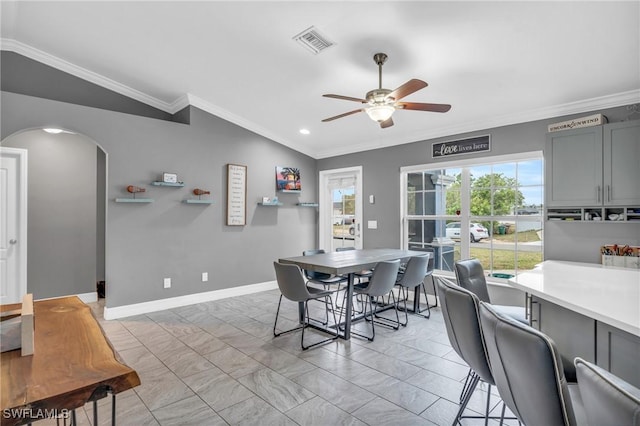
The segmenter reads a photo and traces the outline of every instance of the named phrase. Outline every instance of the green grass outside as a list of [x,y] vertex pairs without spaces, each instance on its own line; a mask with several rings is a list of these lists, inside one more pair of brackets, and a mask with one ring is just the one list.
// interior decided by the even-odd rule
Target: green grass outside
[[[470,255],[480,260],[485,269],[489,269],[489,265],[493,265],[493,271],[510,271],[512,272],[516,270],[516,265],[515,252],[508,250],[504,250],[494,249],[492,252],[489,248],[475,247],[470,248]],[[535,265],[543,261],[543,257],[542,252],[535,252],[517,251],[517,271],[533,269]],[[531,230],[517,233],[502,235],[492,235],[495,242],[508,242],[512,243],[516,242],[535,242],[540,240],[536,231]],[[454,260],[460,260],[460,255],[459,246],[455,247]],[[493,264],[491,261],[491,256],[493,254]]]

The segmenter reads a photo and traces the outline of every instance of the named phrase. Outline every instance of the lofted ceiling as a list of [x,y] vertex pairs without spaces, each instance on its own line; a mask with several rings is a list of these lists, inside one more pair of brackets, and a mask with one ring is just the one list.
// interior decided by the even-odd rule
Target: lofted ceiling
[[[189,103],[313,157],[320,158],[527,121],[640,102],[640,1],[583,1],[555,2],[486,1],[277,1],[115,2],[73,1],[15,2],[2,0],[1,46],[73,73],[172,113]],[[383,69],[383,87],[393,89],[414,77],[428,82],[428,87],[406,97],[405,101],[452,104],[449,113],[395,111],[394,126],[383,130],[363,112],[323,124],[322,119],[359,108],[356,102],[325,98],[321,94],[332,93],[361,98],[378,84],[377,67],[372,58],[377,51],[389,54]],[[292,39],[311,25],[336,45],[314,55]],[[300,134],[301,127],[309,130],[309,135]]]

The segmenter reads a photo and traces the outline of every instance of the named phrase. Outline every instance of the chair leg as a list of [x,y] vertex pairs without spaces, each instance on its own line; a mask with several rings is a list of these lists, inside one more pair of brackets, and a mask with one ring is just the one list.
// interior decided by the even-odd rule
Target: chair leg
[[462,415],[480,379],[480,377],[474,373],[472,377],[467,390],[464,394],[462,399],[460,403],[460,406],[453,423],[453,426],[460,424],[460,420],[462,419]]
[[[304,306],[305,304],[305,310],[306,314],[305,319],[305,323],[302,327],[301,344],[302,350],[306,350],[313,347],[335,340],[339,337],[339,331],[338,324],[335,317],[335,312],[333,312],[334,321],[336,326],[336,331],[335,336],[328,338],[307,346],[304,345],[304,333],[310,321],[309,311],[308,306],[308,301],[305,301]],[[328,303],[334,304],[332,299],[331,296],[325,296],[325,304]]]
[[470,368],[467,375],[462,389],[460,394],[459,399],[459,400],[461,404],[464,395],[470,382],[470,379],[472,376],[474,374],[472,369]]

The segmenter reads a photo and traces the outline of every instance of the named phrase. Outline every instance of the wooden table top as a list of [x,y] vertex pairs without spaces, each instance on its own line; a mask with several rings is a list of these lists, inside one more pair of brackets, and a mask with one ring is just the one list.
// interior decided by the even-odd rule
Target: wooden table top
[[355,272],[374,267],[378,262],[399,259],[406,259],[414,256],[418,256],[428,254],[428,252],[396,249],[364,249],[362,250],[350,250],[338,252],[331,252],[307,256],[299,256],[279,259],[279,262],[299,265],[300,269],[305,269],[337,275],[341,275]]
[[[105,397],[107,387],[115,394],[139,385],[140,381],[137,372],[124,364],[110,344],[88,306],[74,296],[34,302],[35,340],[35,350],[33,355],[21,357],[19,349],[1,354],[1,425],[10,425],[26,423],[30,412],[35,414],[38,410],[65,409],[71,410],[83,406],[87,401]],[[4,417],[7,409],[22,414],[9,418]]]

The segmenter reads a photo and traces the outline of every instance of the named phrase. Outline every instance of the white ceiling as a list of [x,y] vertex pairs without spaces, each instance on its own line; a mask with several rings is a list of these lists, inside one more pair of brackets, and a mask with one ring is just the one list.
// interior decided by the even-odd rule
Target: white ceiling
[[[549,2],[310,1],[91,2],[11,2],[2,0],[2,46],[66,70],[169,111],[182,107],[188,98],[192,104],[316,158],[320,158],[520,122],[640,102],[640,2]],[[383,69],[383,86],[391,90],[413,77],[427,81],[430,86],[403,99],[407,101],[452,104],[452,110],[445,114],[413,111],[395,111],[395,126],[383,130],[363,113],[322,124],[321,119],[359,108],[358,103],[321,97],[325,92],[360,97],[377,86],[377,68],[372,58],[375,52],[385,52],[390,56]],[[312,25],[337,44],[314,56],[291,38]],[[310,129],[310,135],[299,134],[300,127]]]

